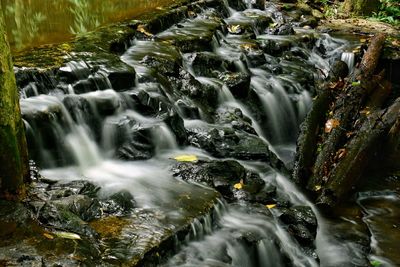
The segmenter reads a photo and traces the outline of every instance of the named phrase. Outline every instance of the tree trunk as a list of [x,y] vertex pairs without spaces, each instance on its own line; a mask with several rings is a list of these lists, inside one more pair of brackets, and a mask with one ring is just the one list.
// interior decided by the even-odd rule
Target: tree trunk
[[28,180],[29,169],[26,140],[23,122],[21,118],[19,102],[10,50],[6,37],[4,19],[0,11],[0,197],[6,197],[19,194],[20,193],[24,182]]
[[[395,160],[400,158],[399,154],[400,144],[400,97],[390,103],[387,98],[391,95],[391,84],[384,79],[384,69],[376,74],[380,55],[384,45],[385,36],[381,34],[374,37],[358,68],[349,80],[326,84],[314,103],[313,107],[302,125],[297,147],[297,152],[293,176],[294,181],[303,188],[308,191],[318,204],[335,205],[345,198],[362,176],[365,170],[376,162],[382,166],[378,156]],[[398,161],[393,161],[397,163],[392,166],[395,170],[400,168]]]
[[380,3],[380,1],[378,0],[345,0],[344,6],[344,10],[348,13],[351,13],[357,15],[365,16],[369,16],[378,11]]

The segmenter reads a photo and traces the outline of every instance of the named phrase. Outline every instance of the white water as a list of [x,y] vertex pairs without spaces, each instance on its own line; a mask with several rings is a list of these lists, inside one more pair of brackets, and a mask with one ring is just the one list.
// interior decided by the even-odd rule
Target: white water
[[348,66],[349,70],[349,73],[352,73],[353,69],[354,69],[355,55],[353,52],[343,52],[341,56],[341,60],[345,62]]
[[[80,95],[89,102],[100,123],[100,145],[95,142],[92,131],[84,122],[85,114],[78,114],[79,121],[74,122],[61,101],[64,96],[37,96],[21,100],[21,108],[28,113],[41,112],[52,114],[59,112],[62,122],[54,118],[52,128],[60,142],[65,144],[74,161],[64,168],[49,168],[42,173],[45,177],[56,180],[67,180],[86,179],[102,187],[102,194],[109,194],[123,190],[131,192],[139,207],[161,210],[160,216],[171,217],[184,217],[187,211],[181,210],[177,206],[178,196],[188,193],[194,202],[197,196],[210,190],[200,186],[176,180],[172,175],[169,169],[176,161],[170,158],[183,154],[192,154],[209,159],[213,159],[208,153],[190,148],[180,149],[173,133],[160,119],[144,116],[132,109],[129,101],[120,94],[110,89]],[[250,212],[244,206],[220,204],[216,208],[214,223],[209,215],[200,220],[195,218],[190,235],[178,254],[173,257],[167,265],[172,266],[272,266],[284,266],[284,257],[288,257],[294,266],[318,266],[317,261],[304,253],[301,247],[281,226],[276,218],[279,214],[279,209],[263,212]],[[196,77],[198,81],[220,88],[220,105],[238,108],[252,120],[252,125],[258,135],[270,146],[272,151],[279,150],[271,145],[268,136],[272,137],[276,145],[288,144],[293,146],[293,138],[311,103],[311,97],[309,92],[288,76],[277,76],[256,68],[248,70],[243,53],[233,46],[215,47],[215,54],[227,59],[236,59],[234,63],[239,71],[246,72],[251,71],[251,88],[260,100],[268,120],[268,128],[257,122],[250,109],[234,97],[227,87],[218,80],[202,77]],[[332,266],[350,262],[347,251],[354,248],[331,238],[330,227],[324,220],[317,210],[296,188],[291,182],[278,173],[259,171],[264,180],[277,186],[279,194],[286,195],[292,205],[304,205],[312,207],[318,219],[317,252],[323,266]],[[129,136],[133,130],[131,124],[123,125],[118,123],[124,120],[135,122],[138,127],[151,126],[151,139],[156,147],[156,156],[149,160],[128,162],[110,158],[115,147],[117,127],[124,127],[123,132]],[[133,46],[122,56],[122,60],[144,75],[148,69],[140,65],[140,56],[149,54],[172,60],[180,56],[178,52],[161,43],[146,41],[135,41]],[[323,34],[320,41],[328,49],[328,53],[331,57],[342,52],[346,45],[344,41]],[[314,52],[303,49],[310,63],[325,73],[329,68],[329,64]],[[101,101],[108,101],[115,109],[115,113],[103,119],[99,113],[98,106]],[[250,232],[259,239],[252,255],[250,248],[239,238]],[[67,66],[65,70],[72,72],[87,67],[85,63],[76,62]],[[186,120],[184,125],[189,127],[194,125],[208,127],[213,125],[203,121]],[[270,36],[259,35],[258,39],[292,40],[286,36]],[[57,161],[43,148],[43,158],[49,162]],[[232,19],[244,19],[236,11],[229,9]],[[294,92],[291,96],[285,87],[288,83]],[[174,104],[173,96],[166,92],[168,99]],[[241,162],[251,169],[253,162]],[[229,263],[222,257],[226,254],[232,259]],[[224,37],[216,38],[214,40],[230,41]],[[183,64],[191,74],[190,67]],[[217,46],[219,42],[215,41],[213,46]],[[69,84],[70,94],[73,87]],[[29,125],[29,129],[33,129],[34,125]],[[267,135],[266,128],[270,131]]]

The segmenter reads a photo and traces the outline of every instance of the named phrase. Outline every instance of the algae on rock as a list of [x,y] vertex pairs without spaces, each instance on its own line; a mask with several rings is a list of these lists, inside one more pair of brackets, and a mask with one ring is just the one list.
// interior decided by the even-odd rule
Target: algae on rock
[[6,39],[5,28],[3,17],[0,15],[0,163],[0,194],[4,196],[6,192],[13,194],[18,192],[28,176],[28,158],[24,127],[21,117],[19,102],[9,45]]

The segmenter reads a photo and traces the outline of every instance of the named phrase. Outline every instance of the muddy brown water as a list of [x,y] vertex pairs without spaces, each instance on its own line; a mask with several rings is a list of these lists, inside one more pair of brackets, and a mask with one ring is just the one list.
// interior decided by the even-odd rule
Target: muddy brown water
[[181,2],[181,0],[107,0],[100,1],[92,0],[44,0],[40,1],[26,0],[1,0],[1,11],[3,12],[6,22],[9,41],[13,51],[20,51],[31,47],[35,47],[46,44],[60,43],[72,39],[74,36],[84,34],[106,24],[135,18],[146,13],[164,9],[173,4]]

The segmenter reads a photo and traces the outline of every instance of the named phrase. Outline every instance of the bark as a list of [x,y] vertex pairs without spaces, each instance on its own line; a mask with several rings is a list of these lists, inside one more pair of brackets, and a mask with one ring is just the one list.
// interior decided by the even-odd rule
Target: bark
[[387,100],[391,93],[391,84],[384,79],[385,75],[384,69],[376,74],[380,55],[384,45],[385,37],[382,33],[374,37],[358,68],[352,77],[345,82],[330,83],[324,86],[322,92],[315,101],[314,106],[302,125],[297,147],[297,153],[293,175],[294,181],[309,192],[315,199],[317,203],[333,206],[344,199],[362,176],[364,170],[376,161],[373,155],[383,154],[388,157],[398,158],[400,129],[399,117],[400,113],[400,98],[393,102],[391,106],[385,108]]
[[5,28],[2,14],[0,11],[0,196],[16,195],[21,189],[23,184],[28,178],[29,168],[26,142],[23,122],[21,118],[19,102],[13,69],[9,45],[6,39]]
[[344,7],[344,9],[347,13],[351,13],[356,15],[369,16],[378,11],[380,3],[380,1],[378,0],[345,0]]

